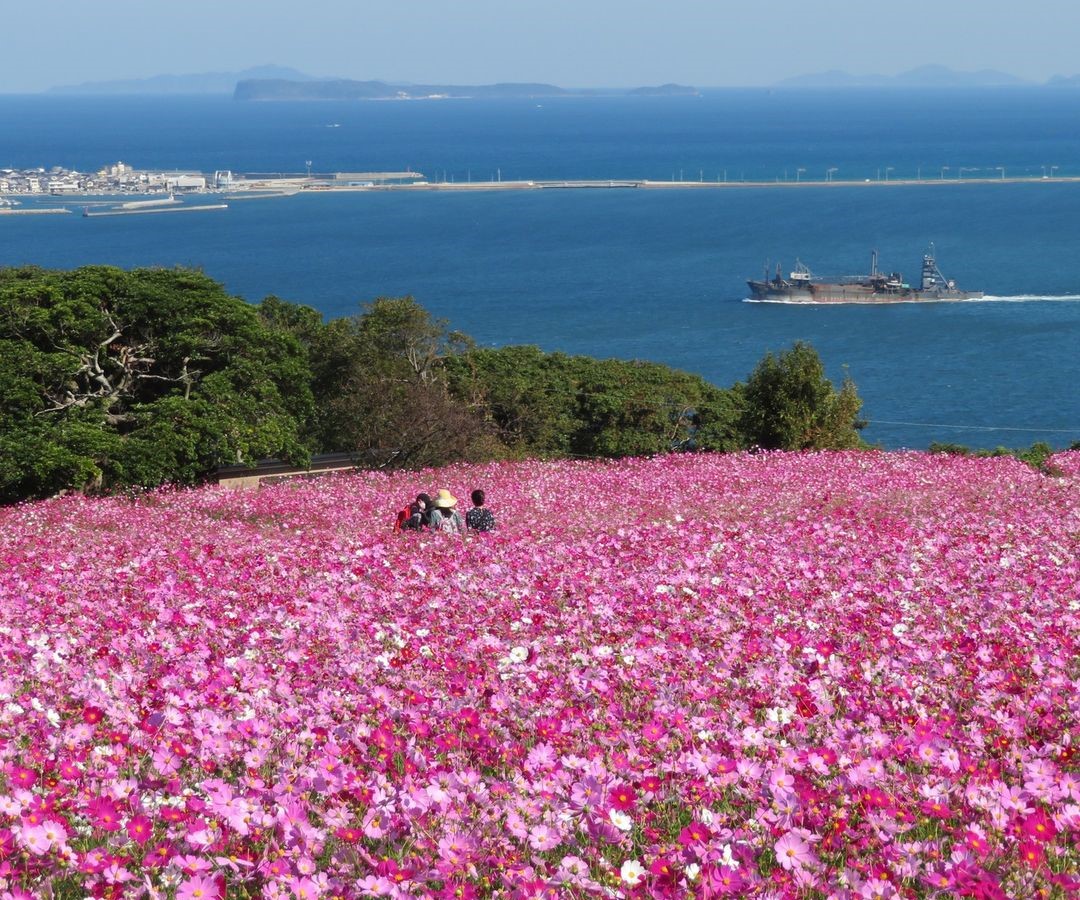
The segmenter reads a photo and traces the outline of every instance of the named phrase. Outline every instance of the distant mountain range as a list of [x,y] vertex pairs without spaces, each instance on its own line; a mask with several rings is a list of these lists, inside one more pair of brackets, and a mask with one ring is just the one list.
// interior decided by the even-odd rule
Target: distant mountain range
[[237,72],[220,72],[174,75],[165,74],[139,79],[85,82],[77,85],[58,86],[49,89],[47,93],[89,95],[132,94],[232,94],[238,82],[248,79],[287,79],[293,81],[310,81],[318,79],[292,68],[273,65],[264,65]]
[[[838,70],[834,70],[786,78],[774,85],[780,87],[817,87],[824,88],[869,87],[945,88],[1023,86],[1038,86],[1038,83],[1025,80],[1009,73],[989,69],[972,72],[958,71],[942,65],[925,65],[891,76],[875,74],[861,76]],[[1080,76],[1056,76],[1043,84],[1054,87],[1080,86]]]
[[[146,78],[88,82],[50,88],[47,93],[75,95],[113,95],[126,94],[169,95],[182,94],[231,95],[244,100],[295,99],[406,99],[437,96],[450,97],[533,97],[633,95],[684,96],[699,94],[698,88],[675,84],[625,89],[569,89],[541,83],[504,83],[472,86],[361,81],[313,76],[286,66],[264,65],[235,72],[216,72],[189,74],[163,74]],[[775,83],[774,87],[840,88],[855,87],[957,88],[972,87],[1041,86],[1008,73],[995,70],[965,72],[938,65],[925,65],[894,75],[855,75],[845,71],[833,70],[787,78]],[[1047,87],[1080,88],[1080,75],[1066,76],[1058,75],[1043,83]]]
[[380,81],[332,80],[311,80],[303,81],[259,78],[242,80],[237,83],[234,95],[235,99],[245,101],[284,100],[364,100],[387,99],[476,98],[546,98],[575,96],[624,95],[647,96],[692,96],[699,92],[694,88],[675,84],[627,89],[568,89],[545,83],[500,83],[485,85],[395,84]]

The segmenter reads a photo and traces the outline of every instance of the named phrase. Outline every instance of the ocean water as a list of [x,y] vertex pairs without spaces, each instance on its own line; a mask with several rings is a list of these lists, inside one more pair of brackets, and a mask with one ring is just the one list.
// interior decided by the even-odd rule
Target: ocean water
[[[310,158],[314,171],[415,170],[434,180],[593,178],[820,180],[831,167],[837,179],[871,179],[872,184],[788,189],[731,186],[714,190],[625,190],[319,195],[236,201],[219,213],[91,219],[73,216],[0,217],[0,264],[196,265],[250,301],[271,293],[315,306],[328,316],[349,315],[373,297],[410,294],[483,344],[534,343],[545,349],[666,362],[725,385],[746,377],[761,356],[806,339],[818,349],[832,378],[852,375],[865,402],[866,438],[887,447],[924,447],[934,440],[1011,447],[1042,439],[1060,447],[1080,438],[1080,185],[1038,176],[1080,174],[1080,92],[1019,90],[907,94],[893,91],[817,92],[722,91],[701,97],[380,103],[237,104],[221,99],[0,97],[0,166],[62,165],[87,170],[121,159],[139,168],[299,172]],[[862,272],[877,248],[883,267],[916,279],[922,252],[932,240],[946,275],[995,299],[952,304],[814,307],[746,303],[745,279],[759,276],[766,262],[801,260],[822,275]],[[994,175],[1001,166],[1010,175],[1036,175],[1038,183],[965,185],[956,178]],[[875,182],[918,174],[934,183],[910,187]]]

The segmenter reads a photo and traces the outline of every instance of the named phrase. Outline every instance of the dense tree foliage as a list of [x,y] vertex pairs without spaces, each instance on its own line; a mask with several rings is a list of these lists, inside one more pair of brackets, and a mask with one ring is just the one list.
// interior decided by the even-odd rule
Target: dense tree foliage
[[479,412],[494,426],[499,441],[514,455],[628,456],[687,449],[729,450],[739,447],[734,425],[736,413],[733,396],[696,376],[651,363],[604,360],[558,353],[547,354],[530,345],[494,349],[474,349],[446,360],[452,392]]
[[[931,453],[980,458],[995,458],[1007,456],[1015,458],[1046,474],[1058,474],[1050,460],[1056,453],[1055,449],[1045,442],[1036,442],[1027,448],[1010,448],[999,446],[993,449],[973,449],[961,444],[944,442],[932,442],[927,451]],[[1069,449],[1076,450],[1080,448],[1075,442]]]
[[261,305],[265,319],[290,330],[309,351],[314,394],[319,400],[313,433],[314,442],[323,450],[354,452],[368,466],[387,468],[437,466],[461,459],[484,459],[499,455],[499,447],[481,417],[449,394],[444,366],[446,360],[471,348],[471,341],[432,316],[412,298],[377,298],[355,316],[315,325],[319,313],[271,297]]
[[777,355],[770,353],[763,358],[749,378],[742,391],[742,410],[738,426],[746,445],[769,449],[801,450],[808,449],[850,449],[862,446],[859,431],[863,424],[858,418],[861,402],[853,382],[847,377],[839,392],[826,377],[820,357],[808,344],[797,342],[792,348]]
[[254,308],[197,271],[123,270],[96,266],[61,273],[32,268],[0,269],[0,498],[7,501],[72,488],[81,489],[194,481],[223,463],[274,455],[300,460],[307,455],[301,437],[314,408],[305,356],[296,340],[284,330],[267,327]]
[[66,273],[30,268],[0,270],[0,501],[47,495],[62,489],[100,490],[200,480],[224,464],[272,456],[301,461],[312,451],[349,451],[371,467],[414,468],[504,457],[625,456],[696,450],[843,448],[858,446],[858,397],[849,379],[838,392],[827,379],[818,355],[806,344],[764,359],[746,383],[726,390],[661,364],[546,353],[531,345],[481,349],[409,298],[378,298],[353,316],[325,322],[316,310],[272,296],[252,307],[197,271],[87,267]]

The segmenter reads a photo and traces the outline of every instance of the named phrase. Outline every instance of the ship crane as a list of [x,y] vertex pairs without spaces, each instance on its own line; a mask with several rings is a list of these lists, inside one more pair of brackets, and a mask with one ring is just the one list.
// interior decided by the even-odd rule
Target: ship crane
[[920,291],[938,291],[955,289],[955,284],[944,276],[936,262],[935,255],[935,245],[931,243],[923,259]]

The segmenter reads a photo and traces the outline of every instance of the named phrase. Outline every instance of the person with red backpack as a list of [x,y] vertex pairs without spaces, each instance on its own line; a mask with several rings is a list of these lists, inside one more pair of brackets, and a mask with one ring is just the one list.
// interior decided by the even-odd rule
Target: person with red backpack
[[425,493],[419,493],[414,501],[398,512],[394,531],[419,531],[429,524],[429,519],[432,503],[430,496]]

